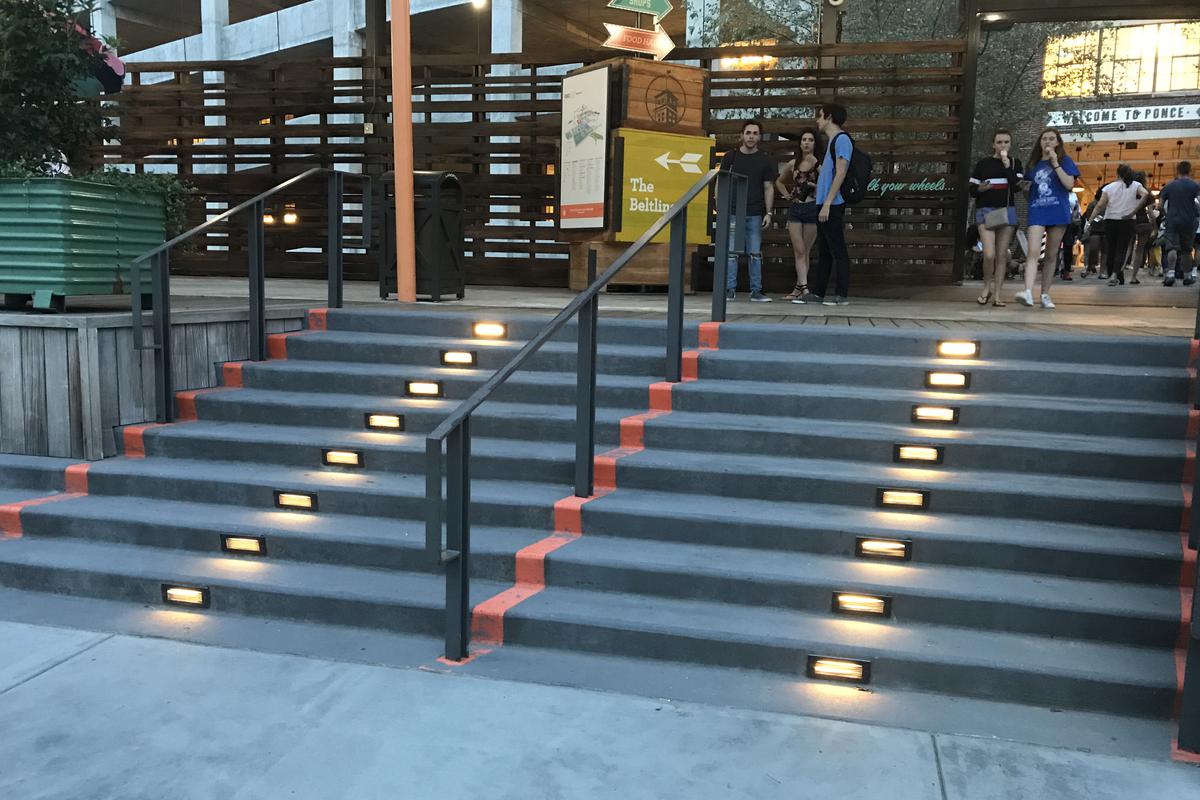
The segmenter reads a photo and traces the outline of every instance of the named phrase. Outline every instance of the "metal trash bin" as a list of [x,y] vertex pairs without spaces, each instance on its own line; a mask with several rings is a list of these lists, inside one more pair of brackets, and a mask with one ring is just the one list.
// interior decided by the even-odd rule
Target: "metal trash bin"
[[[452,172],[418,171],[414,173],[414,224],[416,239],[416,292],[418,296],[426,296],[436,302],[448,294],[463,300],[465,293],[464,219],[465,193],[461,180]],[[390,172],[383,176],[385,233],[379,268],[379,289],[381,300],[397,291],[396,274],[395,215],[395,175]]]

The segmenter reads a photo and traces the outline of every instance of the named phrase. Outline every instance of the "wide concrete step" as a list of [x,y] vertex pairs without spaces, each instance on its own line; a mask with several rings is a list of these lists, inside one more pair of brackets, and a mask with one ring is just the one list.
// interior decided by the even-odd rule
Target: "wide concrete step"
[[[270,464],[159,458],[139,459],[120,458],[94,464],[88,476],[89,490],[93,494],[160,499],[171,499],[210,504],[227,504],[274,512],[298,526],[310,517],[324,513],[382,517],[389,519],[424,519],[425,509],[425,475],[399,475],[365,471],[353,472],[282,467]],[[472,515],[479,524],[550,530],[555,502],[570,493],[570,486],[509,480],[505,481],[473,480],[472,485]],[[275,492],[304,492],[317,494],[317,512],[275,509]]]
[[[857,537],[888,537],[912,541],[912,564],[950,565],[1084,578],[1094,580],[1178,586],[1182,551],[1179,533],[1127,528],[1110,524],[1088,525],[1074,521],[1056,522],[950,513],[886,512],[871,508],[824,504],[800,497],[776,502],[693,493],[681,504],[675,494],[624,488],[586,503],[582,510],[584,534],[657,542],[671,542],[853,557]],[[904,569],[905,562],[880,564],[884,570]]]
[[[643,450],[617,462],[617,486],[687,495],[699,494],[769,501],[797,500],[865,508],[877,508],[877,495],[882,488],[927,491],[927,511],[932,514],[947,513],[1020,519],[1117,525],[1178,532],[1184,504],[1180,483],[1169,483],[1037,475],[1024,473],[872,464],[846,461],[725,454],[716,458],[683,451]],[[893,513],[903,513],[905,507],[879,507]]]
[[507,612],[506,640],[518,644],[771,671],[803,678],[808,655],[870,660],[872,686],[924,690],[1056,707],[1160,717],[1169,716],[1177,691],[1172,650],[1147,648],[934,625],[905,624],[846,618],[808,612],[697,601],[659,599],[649,606],[641,596],[551,587]]
[[[438,575],[281,561],[257,560],[113,544],[27,537],[7,543],[0,551],[0,586],[49,593],[127,601],[179,610],[187,609],[162,602],[163,583],[208,587],[212,604],[207,613],[232,613],[436,635],[443,630],[444,579]],[[472,598],[475,603],[501,590],[505,584],[474,581]]]
[[[301,519],[271,511],[238,506],[170,500],[87,495],[26,509],[21,516],[25,535],[29,536],[176,550],[221,556],[221,535],[263,537],[268,561],[295,561],[334,566],[344,566],[440,574],[441,567],[432,563],[425,553],[424,521],[419,519],[396,519],[344,514],[320,514]],[[545,532],[531,529],[475,526],[472,531],[472,574],[479,579],[510,582],[513,578],[516,551],[545,537]],[[245,556],[254,562],[259,556]]]
[[1190,385],[1185,362],[1173,367],[1157,367],[1048,362],[987,360],[974,361],[908,357],[887,353],[868,355],[831,353],[808,349],[786,353],[733,350],[701,351],[699,362],[700,379],[760,380],[769,375],[781,383],[819,379],[822,383],[882,387],[920,391],[926,389],[926,373],[933,371],[963,372],[969,374],[969,387],[961,393],[975,396],[996,393],[1093,399],[1097,398],[1122,399],[1127,401],[1186,402]]
[[0,453],[0,490],[5,491],[11,490],[19,496],[27,490],[32,490],[36,493],[47,493],[62,490],[65,480],[65,471],[68,466],[81,462],[70,459]]
[[547,584],[647,596],[650,604],[664,597],[792,609],[818,613],[830,611],[834,592],[855,592],[891,598],[891,623],[900,626],[925,623],[1017,632],[1071,639],[1084,639],[1167,648],[1174,645],[1179,629],[1179,596],[1178,587],[1120,583],[931,564],[908,564],[901,568],[844,556],[697,545],[674,542],[634,542],[622,538],[586,535],[547,555]]

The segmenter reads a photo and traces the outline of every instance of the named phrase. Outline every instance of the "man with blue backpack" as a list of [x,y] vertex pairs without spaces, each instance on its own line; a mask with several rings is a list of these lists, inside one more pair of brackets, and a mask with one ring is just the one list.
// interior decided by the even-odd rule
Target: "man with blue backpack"
[[[849,134],[842,130],[847,118],[847,110],[839,104],[825,104],[819,109],[816,119],[818,128],[828,143],[823,162],[818,175],[816,203],[820,208],[818,218],[819,258],[812,294],[792,302],[819,302],[827,306],[848,305],[849,265],[844,233],[845,206],[859,201],[865,193],[871,167],[870,158],[856,147]],[[834,296],[828,298],[826,291],[831,273],[835,279]]]

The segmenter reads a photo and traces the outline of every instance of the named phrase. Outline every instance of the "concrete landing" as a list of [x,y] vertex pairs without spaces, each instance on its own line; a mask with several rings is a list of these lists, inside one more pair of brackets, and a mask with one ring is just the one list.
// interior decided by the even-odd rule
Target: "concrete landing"
[[924,800],[951,800],[1190,797],[1200,790],[1200,769],[1179,764],[646,697],[242,650],[0,621],[0,764],[0,796],[17,800],[77,798],[222,798],[226,800],[301,798],[493,797],[498,798],[696,798],[831,796]]

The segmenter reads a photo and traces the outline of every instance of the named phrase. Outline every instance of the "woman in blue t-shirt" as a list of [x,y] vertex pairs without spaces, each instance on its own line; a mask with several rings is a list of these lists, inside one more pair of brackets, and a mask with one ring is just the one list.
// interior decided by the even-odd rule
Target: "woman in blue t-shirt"
[[1070,194],[1080,173],[1074,162],[1065,154],[1061,135],[1054,128],[1047,128],[1041,134],[1026,164],[1025,182],[1029,195],[1027,223],[1027,254],[1025,270],[1025,290],[1017,295],[1017,300],[1025,306],[1034,306],[1032,290],[1038,273],[1038,261],[1041,256],[1043,239],[1045,257],[1041,272],[1041,305],[1049,310],[1055,307],[1049,295],[1058,260],[1058,253],[1066,230],[1071,221]]

